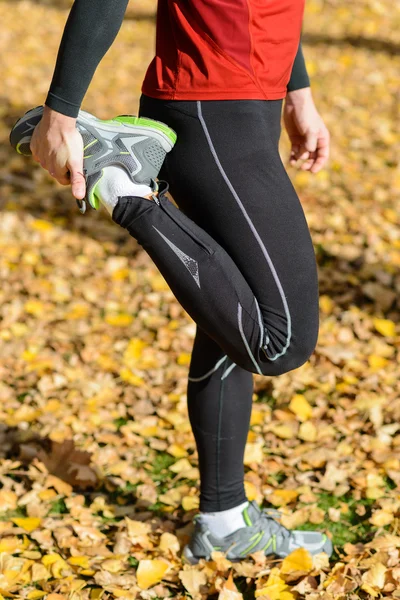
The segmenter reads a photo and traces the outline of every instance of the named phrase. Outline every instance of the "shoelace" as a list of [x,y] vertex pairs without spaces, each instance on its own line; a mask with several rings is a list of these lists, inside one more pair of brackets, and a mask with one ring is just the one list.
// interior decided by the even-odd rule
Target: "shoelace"
[[276,518],[282,516],[282,514],[279,510],[270,508],[262,509],[260,507],[260,531],[265,530],[265,522],[268,521],[268,526],[271,532],[271,536],[273,535],[278,536],[283,540],[287,539],[290,535],[290,531],[277,521]]

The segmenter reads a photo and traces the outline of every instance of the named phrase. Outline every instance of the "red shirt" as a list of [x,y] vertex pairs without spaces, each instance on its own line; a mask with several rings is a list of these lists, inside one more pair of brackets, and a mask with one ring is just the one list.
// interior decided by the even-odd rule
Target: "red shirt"
[[285,97],[287,85],[299,43],[305,0],[158,0],[156,43],[156,55],[148,68],[142,88],[143,93],[151,97],[174,100],[276,99]]

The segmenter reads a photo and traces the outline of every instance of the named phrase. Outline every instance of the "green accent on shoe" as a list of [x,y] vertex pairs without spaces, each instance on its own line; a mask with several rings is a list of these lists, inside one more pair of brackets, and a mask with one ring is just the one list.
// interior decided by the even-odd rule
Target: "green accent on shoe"
[[273,537],[272,536],[261,550],[265,552],[269,547],[273,541]]
[[213,548],[216,552],[217,551],[221,550],[221,546],[213,546]]
[[88,150],[87,149],[98,141],[99,140],[95,139],[93,140],[87,144],[84,148],[84,151]]
[[264,534],[264,532],[260,532],[253,536],[252,536],[251,540],[255,538],[256,538],[252,544],[242,552],[242,554],[246,554],[249,553],[250,550],[255,547],[263,536]]
[[247,507],[245,508],[244,508],[243,512],[242,512],[244,520],[247,526],[251,527],[252,526],[252,522],[249,516],[247,511]]
[[170,139],[174,145],[177,139],[177,134],[173,130],[163,123],[155,120],[132,116],[122,116],[117,117],[111,121],[105,121],[107,122],[118,121],[122,123],[126,123],[131,125],[140,126],[151,127],[157,129],[166,134],[169,139]]
[[16,150],[18,154],[23,155],[19,148],[20,148],[21,144],[22,143],[18,143],[16,147]]
[[277,535],[273,534],[271,540],[272,538],[272,548],[275,553],[276,551],[276,536]]
[[96,194],[96,189],[98,185],[98,184],[104,175],[104,170],[103,168],[101,176],[93,187],[90,191],[89,196],[89,201],[93,208],[97,210],[99,209],[100,203],[100,199]]
[[93,156],[94,155],[88,155],[83,157],[85,159],[87,159]]

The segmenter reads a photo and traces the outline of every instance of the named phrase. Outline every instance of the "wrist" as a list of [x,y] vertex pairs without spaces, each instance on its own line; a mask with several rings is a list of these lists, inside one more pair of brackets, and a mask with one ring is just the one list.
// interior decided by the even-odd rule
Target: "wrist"
[[312,102],[312,93],[310,87],[305,87],[287,92],[286,99],[286,104],[293,106],[302,106],[307,103],[311,100]]
[[65,130],[74,130],[76,127],[76,118],[65,115],[56,111],[45,104],[42,119],[46,125],[51,126],[55,126],[61,128]]

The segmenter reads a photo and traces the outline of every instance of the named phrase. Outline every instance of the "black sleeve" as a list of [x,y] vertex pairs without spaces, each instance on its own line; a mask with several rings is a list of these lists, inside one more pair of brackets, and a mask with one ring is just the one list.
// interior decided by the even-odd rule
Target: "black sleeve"
[[301,42],[300,42],[293,66],[291,76],[287,88],[288,92],[303,88],[310,86],[310,82],[305,63],[304,57],[303,55]]
[[120,29],[127,8],[128,0],[75,0],[67,20],[59,49],[54,73],[45,104],[56,111],[68,116],[76,118],[87,90],[98,65],[114,41]]

